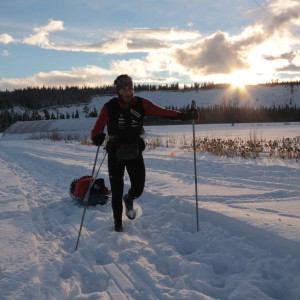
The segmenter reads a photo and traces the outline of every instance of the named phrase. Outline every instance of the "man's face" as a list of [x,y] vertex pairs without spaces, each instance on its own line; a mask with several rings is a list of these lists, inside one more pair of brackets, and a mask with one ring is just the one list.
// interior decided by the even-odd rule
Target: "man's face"
[[133,88],[130,86],[126,86],[122,87],[119,91],[119,93],[122,97],[125,103],[129,104],[131,100],[133,95]]

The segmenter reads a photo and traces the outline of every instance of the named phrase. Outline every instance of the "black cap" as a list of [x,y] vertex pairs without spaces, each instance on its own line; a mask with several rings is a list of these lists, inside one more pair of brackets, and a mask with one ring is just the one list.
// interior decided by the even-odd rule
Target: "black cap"
[[126,74],[121,74],[123,75],[119,75],[115,80],[114,83],[116,87],[116,92],[119,93],[120,89],[126,86],[134,87],[133,85],[133,81],[131,77]]

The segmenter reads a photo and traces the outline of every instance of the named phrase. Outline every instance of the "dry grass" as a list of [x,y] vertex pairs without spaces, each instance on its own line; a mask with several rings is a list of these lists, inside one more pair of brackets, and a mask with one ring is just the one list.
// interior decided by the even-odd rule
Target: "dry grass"
[[[247,140],[240,138],[231,139],[211,138],[206,137],[204,138],[196,138],[195,143],[196,147],[196,151],[203,152],[208,152],[218,156],[237,157],[237,156],[245,158],[256,158],[261,156],[273,158],[290,159],[300,159],[300,136],[293,138],[284,138],[276,140],[264,140],[262,139],[258,140],[255,135],[253,137]],[[169,137],[164,145],[161,138],[152,138],[146,139],[147,146],[149,149],[159,147],[157,146],[175,147],[177,146],[184,149],[193,150],[193,141],[185,138],[179,138]]]

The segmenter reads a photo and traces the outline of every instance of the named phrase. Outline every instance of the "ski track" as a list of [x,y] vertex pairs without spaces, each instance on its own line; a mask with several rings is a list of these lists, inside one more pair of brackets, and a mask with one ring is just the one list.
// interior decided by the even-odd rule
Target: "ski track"
[[[26,142],[23,147],[14,150],[14,156],[10,155],[10,147],[2,147],[1,164],[7,181],[6,186],[22,205],[19,209],[21,216],[25,213],[28,220],[28,233],[30,248],[33,266],[26,266],[31,290],[1,292],[2,299],[9,299],[12,294],[18,299],[56,299],[122,299],[247,299],[249,291],[259,299],[300,300],[299,247],[299,241],[288,241],[263,229],[210,210],[209,203],[213,200],[219,204],[230,203],[232,209],[251,210],[243,205],[254,196],[259,198],[262,203],[271,200],[272,192],[280,190],[288,198],[299,194],[299,188],[296,182],[282,177],[286,170],[269,176],[265,168],[252,169],[253,162],[244,162],[239,170],[223,163],[200,156],[198,164],[199,173],[200,223],[200,233],[196,232],[194,193],[194,187],[191,183],[193,160],[190,156],[177,159],[145,151],[147,174],[145,193],[137,202],[138,215],[136,220],[130,221],[124,218],[125,232],[121,234],[113,232],[111,210],[110,205],[88,208],[78,251],[74,253],[75,243],[83,210],[74,205],[68,196],[69,184],[73,178],[89,174],[95,151],[86,147],[58,146],[62,150],[53,156],[54,145],[31,147]],[[204,192],[206,186],[212,186],[211,190],[218,188],[259,189],[241,199],[241,195],[227,197]],[[265,215],[275,211],[264,207],[254,209]],[[101,173],[107,182],[107,169],[105,161]],[[155,220],[166,221],[162,228],[157,227]],[[1,270],[4,274],[7,265],[1,258]],[[0,221],[5,220],[5,210],[1,210]],[[300,218],[296,214],[290,213],[285,217]],[[69,166],[76,170],[76,174],[69,174]],[[159,165],[159,169],[151,169],[151,165]],[[242,172],[244,177],[239,177],[235,172]],[[174,168],[179,169],[181,173],[174,173]],[[127,175],[125,181],[127,188],[129,183]],[[220,168],[227,168],[227,170],[220,172]],[[13,280],[11,273],[7,280]],[[259,178],[265,178],[261,184]],[[286,242],[284,247],[278,244]],[[281,276],[287,273],[291,276]]]

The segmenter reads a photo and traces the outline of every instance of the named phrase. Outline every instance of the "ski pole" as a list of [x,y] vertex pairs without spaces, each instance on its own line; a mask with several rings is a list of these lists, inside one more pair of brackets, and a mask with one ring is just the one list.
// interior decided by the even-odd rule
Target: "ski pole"
[[[197,179],[197,173],[196,156],[196,150],[195,133],[195,122],[194,117],[192,122],[193,128],[193,142],[194,160],[194,170],[195,186],[195,190],[196,208],[196,214],[197,228],[197,232],[199,232],[199,222],[198,205],[198,196]],[[191,108],[193,109],[197,109],[195,100],[192,100]]]
[[102,165],[107,154],[107,151],[105,151],[103,158],[100,165],[99,166],[99,167],[95,176],[95,178],[97,178],[100,171]]
[[[84,205],[84,209],[82,217],[79,231],[76,244],[75,251],[77,251],[79,242],[82,229],[85,216],[86,211],[88,204],[88,200],[91,188],[93,184],[94,180],[94,175],[97,161],[99,152],[100,146],[98,146],[97,149],[95,158],[93,168],[91,177],[92,179],[90,182],[88,190],[86,194],[85,195],[83,202]],[[104,156],[103,161],[105,157],[106,156]]]

